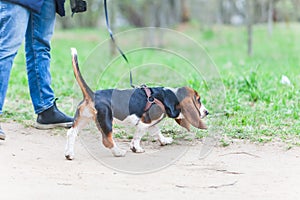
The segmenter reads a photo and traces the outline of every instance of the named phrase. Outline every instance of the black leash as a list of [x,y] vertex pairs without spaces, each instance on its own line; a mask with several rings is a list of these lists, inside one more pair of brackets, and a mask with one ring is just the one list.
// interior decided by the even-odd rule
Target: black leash
[[119,46],[117,44],[114,38],[112,30],[111,30],[108,16],[107,3],[107,2],[108,1],[104,0],[104,7],[106,23],[107,29],[110,35],[110,37],[113,42],[115,46],[126,62],[128,64],[130,73],[130,83],[131,87],[135,88],[135,86],[133,84],[132,78],[132,74],[130,64],[126,56]]

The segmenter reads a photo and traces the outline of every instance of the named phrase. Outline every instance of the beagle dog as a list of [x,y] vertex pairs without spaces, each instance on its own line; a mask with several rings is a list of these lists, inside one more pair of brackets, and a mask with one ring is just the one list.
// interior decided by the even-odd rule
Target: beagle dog
[[71,160],[74,158],[74,145],[76,136],[81,129],[91,121],[95,122],[98,129],[102,134],[102,141],[105,147],[109,148],[115,157],[125,156],[126,151],[118,147],[113,138],[113,122],[118,122],[129,123],[136,126],[136,132],[130,144],[130,149],[136,153],[141,153],[145,151],[140,145],[141,137],[148,131],[156,134],[161,145],[171,144],[173,140],[168,137],[164,137],[156,125],[166,116],[174,119],[181,126],[190,131],[190,124],[195,127],[201,129],[208,129],[202,119],[209,114],[205,107],[200,101],[200,97],[196,91],[188,87],[174,88],[158,87],[148,88],[144,86],[140,88],[120,90],[114,89],[99,90],[95,92],[91,90],[81,75],[78,64],[76,48],[72,48],[72,63],[75,77],[83,93],[83,99],[78,105],[72,127],[67,131],[67,142],[65,152],[66,159]]

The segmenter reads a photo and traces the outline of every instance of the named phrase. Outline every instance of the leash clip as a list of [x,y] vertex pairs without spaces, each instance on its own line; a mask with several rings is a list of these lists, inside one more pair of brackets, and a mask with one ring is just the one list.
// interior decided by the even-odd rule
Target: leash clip
[[151,104],[155,103],[155,99],[151,94],[151,92],[149,88],[144,84],[141,85],[142,90],[143,88],[147,96],[147,101]]
[[154,97],[150,96],[148,98],[147,96],[147,101],[152,104],[156,101],[155,100]]

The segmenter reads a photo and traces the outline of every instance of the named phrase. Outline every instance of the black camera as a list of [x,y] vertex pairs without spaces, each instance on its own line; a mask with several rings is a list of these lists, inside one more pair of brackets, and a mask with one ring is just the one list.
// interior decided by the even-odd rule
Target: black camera
[[70,0],[70,3],[72,14],[73,17],[74,13],[85,12],[87,9],[87,5],[86,1],[82,0]]

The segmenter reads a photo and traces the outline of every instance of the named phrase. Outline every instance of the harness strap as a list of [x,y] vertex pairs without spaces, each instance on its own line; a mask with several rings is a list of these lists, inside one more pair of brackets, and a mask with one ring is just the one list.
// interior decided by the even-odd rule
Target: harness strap
[[147,97],[147,101],[146,105],[144,109],[144,111],[148,111],[152,105],[152,104],[156,104],[161,108],[163,112],[165,112],[165,108],[163,103],[159,100],[151,95],[151,91],[145,84],[144,86],[143,84],[142,89],[144,89],[145,92]]

